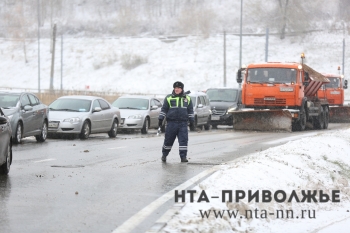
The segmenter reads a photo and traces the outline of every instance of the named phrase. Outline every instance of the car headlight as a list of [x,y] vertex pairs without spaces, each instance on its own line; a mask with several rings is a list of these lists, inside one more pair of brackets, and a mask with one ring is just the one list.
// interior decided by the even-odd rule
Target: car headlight
[[72,118],[68,118],[63,120],[63,122],[69,122],[73,124],[76,123],[78,123],[82,120],[78,117],[74,117]]
[[138,114],[139,115],[132,115],[127,118],[131,119],[142,119],[142,115]]
[[226,113],[227,114],[231,113],[229,112],[237,111],[238,110],[238,106],[233,106],[235,107],[230,107]]

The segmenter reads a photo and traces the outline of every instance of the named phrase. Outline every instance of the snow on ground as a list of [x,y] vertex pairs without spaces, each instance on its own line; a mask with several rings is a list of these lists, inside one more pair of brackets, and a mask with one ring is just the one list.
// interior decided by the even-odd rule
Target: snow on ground
[[[168,44],[157,38],[129,38],[125,37],[115,38],[101,38],[63,37],[63,46],[61,46],[61,37],[57,38],[56,45],[53,89],[60,89],[62,76],[62,85],[64,90],[84,90],[87,85],[91,91],[98,91],[128,93],[161,94],[168,94],[172,89],[172,84],[178,80],[184,82],[186,90],[198,91],[213,87],[224,86],[223,35],[213,35],[207,39],[200,36],[186,36]],[[303,51],[306,55],[306,63],[317,71],[327,73],[338,73],[337,67],[342,64],[342,52],[343,38],[350,42],[350,36],[341,32],[316,32],[297,37],[292,35],[281,41],[278,36],[270,35],[268,61],[293,61],[300,62],[300,55]],[[26,42],[26,54],[28,62],[24,62],[23,44],[18,41],[10,40],[0,40],[0,57],[1,61],[0,88],[23,88],[30,89],[36,92],[39,83],[38,72],[38,43],[36,38]],[[239,65],[239,36],[226,35],[226,86],[236,87],[236,71]],[[265,61],[265,36],[243,36],[242,64]],[[51,66],[50,39],[40,39],[40,89],[49,89],[50,84]],[[144,60],[143,64],[131,69],[124,69],[122,64],[126,56],[137,56]],[[347,45],[345,56],[345,66],[349,68],[350,60],[349,48]],[[349,76],[350,69],[345,68],[345,77]]]
[[[162,232],[265,232],[317,232],[321,233],[334,232],[348,232],[350,221],[350,189],[349,185],[350,177],[350,128],[333,132],[321,132],[317,135],[288,142],[287,144],[276,147],[241,158],[221,167],[218,171],[192,189],[197,191],[192,204],[190,200],[187,194],[185,205],[167,224]],[[279,203],[275,201],[262,203],[261,198],[261,190],[269,190],[273,193],[280,189],[286,192],[288,200],[294,189],[301,201],[302,199],[301,190],[317,190],[317,200],[321,191],[330,195],[332,190],[340,190],[339,202],[330,202],[322,203],[313,201],[309,203],[292,201]],[[244,190],[248,196],[248,190],[260,191],[260,202],[248,202],[247,197],[237,203],[222,202],[221,194],[222,190]],[[209,203],[203,201],[197,202],[203,189],[209,198]],[[213,210],[220,211],[225,211],[224,218],[215,218]],[[240,212],[237,218],[229,217],[227,210]],[[200,216],[200,211],[212,211],[209,218]],[[287,210],[293,210],[294,218],[286,219]],[[281,211],[278,219],[276,214],[279,210],[284,212],[284,220],[281,216]],[[245,217],[250,210],[254,216],[249,219]],[[219,196],[218,200],[210,198],[212,196]],[[301,218],[303,209],[305,218]]]

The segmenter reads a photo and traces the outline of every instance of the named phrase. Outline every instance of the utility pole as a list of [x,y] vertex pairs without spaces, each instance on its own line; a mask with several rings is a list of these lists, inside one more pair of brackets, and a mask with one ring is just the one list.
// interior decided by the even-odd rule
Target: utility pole
[[226,87],[226,31],[224,31],[224,46],[223,51],[224,49],[224,55],[223,53],[224,57],[224,68],[223,66],[224,70],[224,87]]
[[242,21],[243,5],[243,0],[241,0],[241,7],[240,22],[240,46],[239,61],[239,68],[243,67],[242,66]]
[[61,84],[60,88],[62,92],[63,89],[63,36],[61,33]]
[[343,68],[342,71],[342,75],[344,75],[345,65],[345,38],[343,38],[343,53],[342,64]]
[[265,62],[268,62],[268,52],[269,38],[269,28],[266,28],[266,39],[265,54]]
[[40,84],[40,0],[37,0],[37,4],[38,18],[38,27],[37,31],[38,41],[38,91],[39,95],[41,93]]
[[56,32],[56,24],[54,24],[53,31],[52,44],[53,42],[52,50],[52,54],[51,67],[50,84],[50,91],[53,91],[53,82],[54,70],[54,66],[55,52],[55,48]]

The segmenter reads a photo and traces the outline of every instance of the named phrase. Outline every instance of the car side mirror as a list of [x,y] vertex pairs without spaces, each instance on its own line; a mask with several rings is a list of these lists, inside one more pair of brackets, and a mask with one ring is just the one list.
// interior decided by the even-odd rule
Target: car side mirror
[[26,111],[30,111],[34,108],[33,107],[29,105],[25,105],[27,106],[24,106],[24,110]]
[[203,106],[204,105],[200,104],[199,103],[198,108],[203,108]]
[[98,112],[102,111],[101,107],[94,107],[96,108],[92,111],[94,112]]
[[158,106],[157,105],[153,105],[152,107],[151,105],[151,110],[157,110],[158,108]]
[[0,125],[2,125],[8,123],[8,121],[6,117],[2,116],[0,116]]

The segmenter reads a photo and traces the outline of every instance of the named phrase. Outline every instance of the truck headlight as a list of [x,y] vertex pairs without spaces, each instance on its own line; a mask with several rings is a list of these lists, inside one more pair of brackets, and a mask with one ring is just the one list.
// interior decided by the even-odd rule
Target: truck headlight
[[238,109],[238,107],[237,106],[229,108],[227,112],[225,113],[228,114],[231,112],[239,110]]

